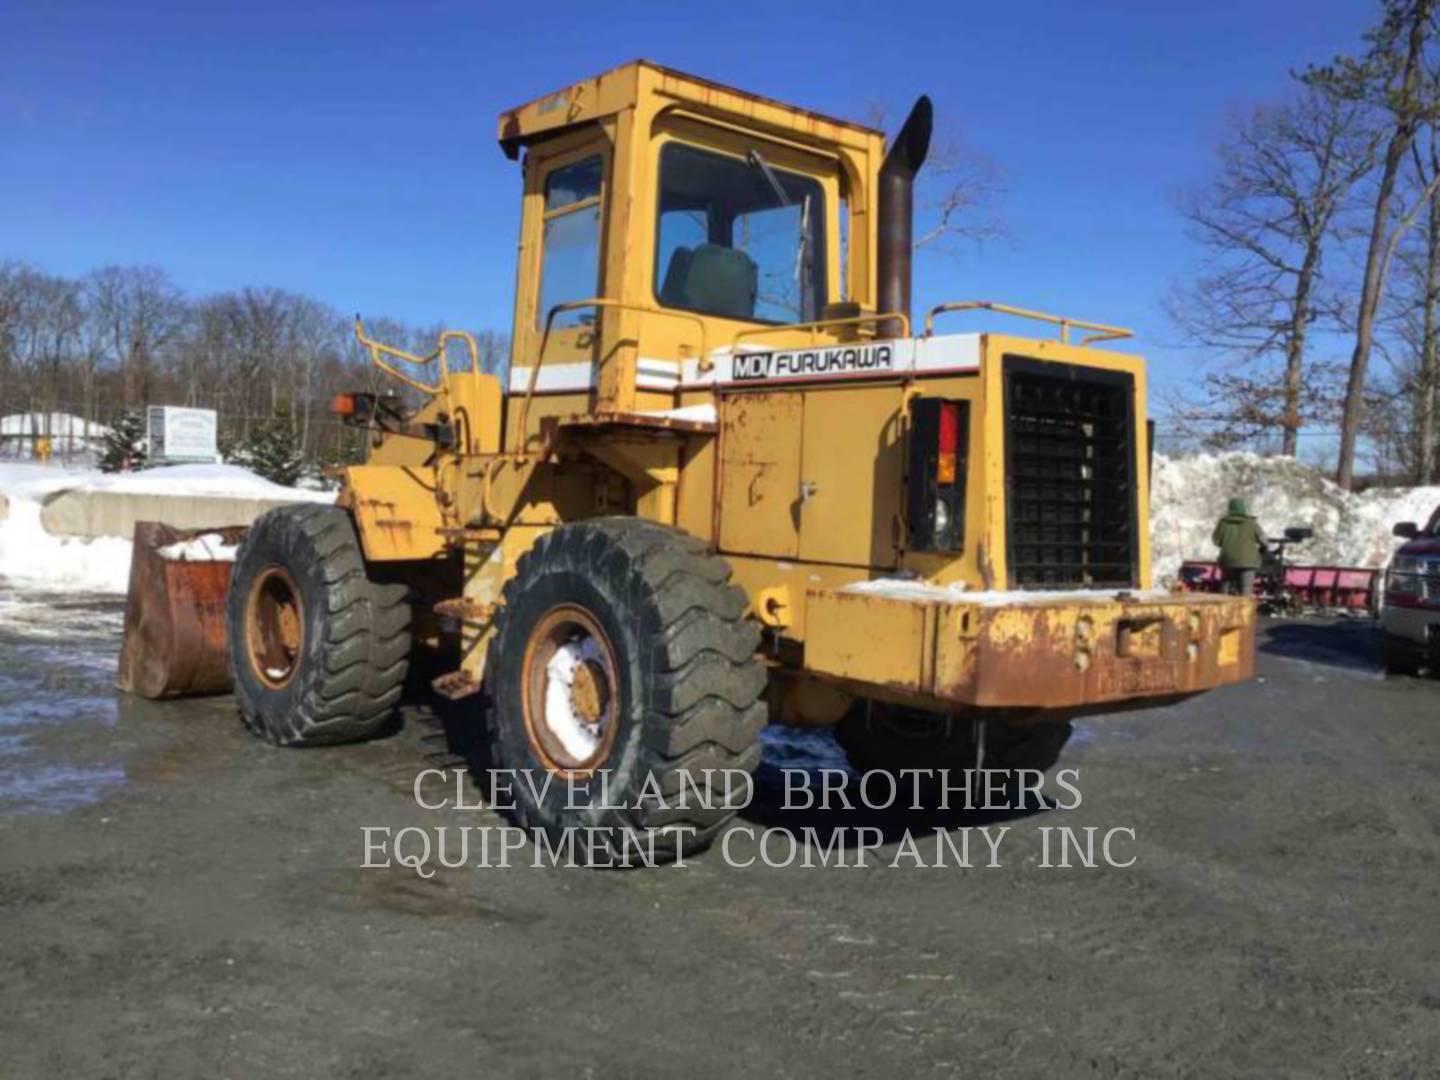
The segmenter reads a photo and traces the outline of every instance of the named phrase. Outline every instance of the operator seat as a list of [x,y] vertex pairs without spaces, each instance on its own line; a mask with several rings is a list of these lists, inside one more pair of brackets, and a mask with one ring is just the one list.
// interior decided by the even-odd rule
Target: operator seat
[[706,242],[693,248],[677,247],[671,255],[660,294],[661,301],[665,306],[698,311],[738,319],[753,319],[757,295],[758,271],[756,263],[743,251]]

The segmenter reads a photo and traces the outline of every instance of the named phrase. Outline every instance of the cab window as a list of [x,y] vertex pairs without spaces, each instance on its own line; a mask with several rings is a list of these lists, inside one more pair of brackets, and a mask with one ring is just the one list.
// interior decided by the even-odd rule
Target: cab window
[[756,150],[744,158],[728,156],[672,141],[661,149],[655,282],[656,298],[662,306],[739,320],[775,324],[818,320],[826,302],[824,223],[826,219],[823,189],[816,179],[776,167]]
[[[601,213],[602,160],[599,155],[553,169],[546,175],[540,298],[536,325],[543,328],[548,313],[556,304],[589,298],[598,295]],[[557,329],[594,324],[594,309],[577,309],[558,313],[551,326]]]

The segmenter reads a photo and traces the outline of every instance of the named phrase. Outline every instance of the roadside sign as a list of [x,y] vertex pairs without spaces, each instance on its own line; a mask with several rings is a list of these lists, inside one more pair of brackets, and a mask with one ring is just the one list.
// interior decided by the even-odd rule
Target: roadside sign
[[151,405],[147,411],[149,457],[150,461],[179,462],[215,462],[219,460],[217,441],[217,414],[215,410],[195,408]]

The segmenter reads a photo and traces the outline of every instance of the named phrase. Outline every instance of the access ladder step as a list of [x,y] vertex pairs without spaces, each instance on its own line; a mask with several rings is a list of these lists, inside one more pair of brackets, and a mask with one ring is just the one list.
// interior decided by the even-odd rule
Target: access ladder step
[[455,701],[469,697],[479,692],[482,684],[465,671],[458,670],[438,677],[432,681],[431,686],[435,693],[448,700]]
[[487,625],[493,620],[496,609],[496,604],[484,604],[462,597],[439,601],[433,606],[433,611],[442,618],[453,619],[465,624],[474,625]]

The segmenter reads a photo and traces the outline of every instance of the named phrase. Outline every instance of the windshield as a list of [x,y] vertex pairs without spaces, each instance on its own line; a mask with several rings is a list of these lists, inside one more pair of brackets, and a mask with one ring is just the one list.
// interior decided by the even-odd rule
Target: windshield
[[655,268],[656,298],[664,306],[748,321],[771,323],[805,322],[819,319],[825,303],[824,198],[820,183],[811,177],[777,168],[759,153],[752,152],[747,159],[734,158],[672,141],[661,150],[658,237]]

